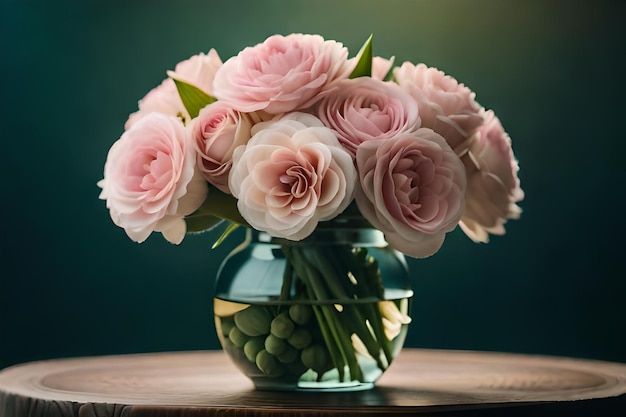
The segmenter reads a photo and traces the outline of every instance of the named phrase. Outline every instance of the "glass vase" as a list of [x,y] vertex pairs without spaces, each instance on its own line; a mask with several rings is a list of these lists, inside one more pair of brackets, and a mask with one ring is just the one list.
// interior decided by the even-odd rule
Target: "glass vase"
[[370,389],[401,350],[408,330],[412,294],[407,266],[403,255],[389,246],[380,231],[369,228],[336,227],[319,227],[307,238],[299,242],[273,238],[265,233],[248,229],[245,242],[233,250],[223,262],[218,272],[214,305],[214,315],[217,334],[223,348],[235,365],[261,390],[349,391]]

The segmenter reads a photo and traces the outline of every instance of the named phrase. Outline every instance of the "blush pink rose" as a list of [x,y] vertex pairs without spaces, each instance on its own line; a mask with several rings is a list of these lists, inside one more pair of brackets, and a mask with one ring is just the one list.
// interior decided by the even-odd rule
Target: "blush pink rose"
[[151,113],[139,120],[116,141],[109,150],[104,170],[104,178],[97,183],[102,189],[100,198],[105,199],[113,222],[124,229],[129,237],[136,242],[143,242],[154,231],[161,232],[168,241],[178,244],[182,241],[186,232],[184,217],[197,209],[204,202],[207,192],[207,184],[195,168],[195,153],[188,140],[185,128],[178,118],[157,113]]
[[318,105],[318,115],[325,125],[335,131],[340,142],[350,154],[354,156],[360,144],[373,139],[386,139],[394,137],[400,133],[413,131],[418,129],[420,125],[417,102],[408,94],[395,84],[367,77],[361,77],[354,79],[343,80],[335,84],[337,88],[324,97]]
[[441,136],[430,129],[422,128],[414,132],[401,134],[391,139],[367,141],[359,146],[356,156],[356,163],[360,178],[360,184],[355,193],[355,199],[359,209],[365,218],[375,227],[382,231],[390,244],[398,250],[412,257],[421,258],[427,257],[437,252],[443,243],[446,234],[455,228],[463,214],[466,179],[465,169],[462,162]]
[[225,193],[231,194],[228,184],[228,178],[232,165],[232,155],[235,148],[241,145],[245,145],[251,137],[251,129],[257,123],[269,117],[261,112],[249,113],[242,113],[235,110],[229,105],[223,102],[217,101],[203,108],[198,115],[190,124],[191,140],[197,152],[197,165],[206,180]]
[[[125,125],[125,129],[129,129],[133,124],[146,115],[152,112],[160,113],[165,115],[181,117],[187,121],[191,119],[179,95],[175,84],[172,78],[167,78],[140,100],[138,104],[139,110],[130,115]],[[193,85],[197,87],[209,95],[212,95],[212,86],[214,77],[217,70],[223,64],[215,49],[211,49],[208,54],[201,53],[177,64],[174,71],[167,71],[170,77],[176,78]]]
[[521,209],[516,203],[522,200],[524,196],[518,176],[519,166],[512,150],[511,141],[493,111],[489,110],[484,113],[485,122],[478,130],[468,153],[463,157],[466,167],[468,182],[466,197],[466,208],[460,224],[463,231],[473,240],[477,242],[489,242],[489,233],[501,235],[505,233],[504,225],[508,219],[516,219],[520,217]]
[[277,35],[271,36],[262,43],[243,49],[238,55],[227,60],[217,73],[214,82],[214,93],[215,97],[230,104],[239,111],[248,112],[263,110],[272,114],[277,114],[307,107],[315,100],[317,95],[335,80],[347,77],[352,69],[347,59],[348,50],[336,41],[325,41],[320,35],[292,34],[287,36]]
[[318,122],[315,127],[307,114],[308,124],[288,119],[262,123],[255,126],[256,132],[246,146],[241,146],[235,149],[229,183],[231,191],[238,200],[238,209],[246,221],[255,229],[265,231],[276,237],[300,240],[310,235],[320,221],[331,219],[343,211],[352,200],[357,174],[350,155],[339,144],[333,132]]
[[418,101],[422,127],[430,128],[444,137],[450,146],[460,155],[464,153],[469,146],[470,138],[476,128],[481,125],[483,121],[480,115],[481,107],[475,100],[475,94],[466,86],[458,83],[456,79],[433,67],[428,67],[424,64],[415,65],[409,62],[405,62],[399,67],[394,69],[394,77],[399,86],[413,96]]

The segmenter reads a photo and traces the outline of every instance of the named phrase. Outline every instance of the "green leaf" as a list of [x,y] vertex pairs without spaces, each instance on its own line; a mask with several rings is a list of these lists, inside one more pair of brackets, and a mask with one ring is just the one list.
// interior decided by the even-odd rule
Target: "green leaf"
[[208,214],[199,213],[197,214],[195,213],[184,218],[187,226],[187,233],[197,233],[210,230],[219,225],[224,219]]
[[201,109],[217,100],[215,98],[210,96],[198,88],[192,85],[178,79],[172,78],[176,86],[181,99],[191,118],[196,118]]
[[247,222],[240,215],[237,208],[237,199],[231,195],[225,193],[213,186],[209,184],[209,192],[203,204],[193,213],[185,217],[187,225],[187,232],[194,233],[211,230],[225,220],[241,225],[248,226]]
[[209,191],[205,200],[198,210],[190,215],[191,216],[209,215],[212,216],[245,226],[249,226],[245,219],[240,214],[237,207],[237,199],[233,196],[223,192],[209,183]]
[[396,67],[392,66],[389,70],[385,77],[384,77],[383,81],[387,82],[391,81],[392,82],[396,82],[395,77],[393,71]]
[[213,245],[212,248],[213,249],[217,248],[231,233],[237,229],[240,225],[235,223],[231,223],[216,241]]
[[351,79],[364,76],[371,76],[372,68],[372,44],[373,34],[371,34],[365,42],[357,55],[358,60],[356,65],[353,71],[349,77]]

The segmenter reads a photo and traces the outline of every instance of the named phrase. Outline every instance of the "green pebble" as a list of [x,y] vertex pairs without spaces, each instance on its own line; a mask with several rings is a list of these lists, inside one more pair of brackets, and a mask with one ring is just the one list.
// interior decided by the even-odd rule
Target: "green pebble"
[[312,337],[310,332],[306,328],[300,327],[295,330],[287,340],[290,345],[297,349],[303,349],[310,345],[312,341]]
[[287,339],[293,332],[295,327],[295,323],[289,318],[289,314],[287,312],[283,312],[277,316],[272,320],[270,328],[270,332],[277,337],[283,339]]
[[244,346],[244,344],[251,338],[245,334],[237,327],[233,327],[230,331],[228,335],[229,339],[231,340],[233,344],[240,348]]
[[297,324],[302,326],[307,324],[310,320],[313,314],[311,306],[300,304],[292,304],[289,309],[289,317]]
[[318,373],[322,373],[328,370],[329,355],[327,351],[323,346],[316,344],[308,347],[301,351],[301,359],[303,364],[314,371]]
[[285,350],[280,354],[277,357],[278,361],[285,364],[290,364],[296,361],[300,356],[300,351],[290,346],[287,346]]
[[287,345],[286,341],[270,333],[265,339],[264,345],[266,351],[273,355],[279,355],[284,352],[288,345]]
[[236,326],[245,334],[252,337],[256,336],[267,335],[270,331],[270,325],[272,318],[269,312],[264,308],[260,306],[255,306],[253,305],[235,314],[234,319]]
[[256,359],[257,354],[264,348],[264,337],[254,337],[246,342],[243,347],[244,353],[248,360],[254,363]]
[[234,321],[231,316],[228,318],[219,318],[220,322],[221,330],[223,335],[228,336],[228,335],[230,331],[235,325]]
[[285,370],[278,361],[276,357],[270,354],[270,353],[263,349],[256,356],[255,362],[257,367],[266,375],[274,377],[279,376],[283,374]]

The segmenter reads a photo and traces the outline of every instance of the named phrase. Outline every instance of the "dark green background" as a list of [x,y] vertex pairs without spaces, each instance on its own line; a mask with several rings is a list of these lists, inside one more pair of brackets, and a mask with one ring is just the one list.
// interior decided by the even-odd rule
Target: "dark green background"
[[211,315],[213,279],[222,255],[238,241],[234,238],[218,251],[210,251],[213,235],[190,236],[178,247],[155,235],[141,245],[132,242],[112,223],[97,188],[108,148],[119,137],[128,114],[136,109],[137,100],[158,83],[177,62],[214,46],[223,60],[275,33],[307,32],[342,41],[355,54],[366,37],[373,32],[375,54],[437,66],[474,89],[480,103],[496,111],[513,140],[525,197],[523,219],[508,223],[508,233],[486,245],[474,244],[458,230],[449,235],[443,249],[430,259],[411,262],[416,294],[408,347],[494,350],[587,357],[626,362],[626,271],[623,245],[626,172],[624,165],[626,116],[624,3],[620,1],[356,1],[106,1],[77,2],[3,0],[0,7],[1,83],[1,192],[0,367],[41,358],[172,350],[217,349]]

